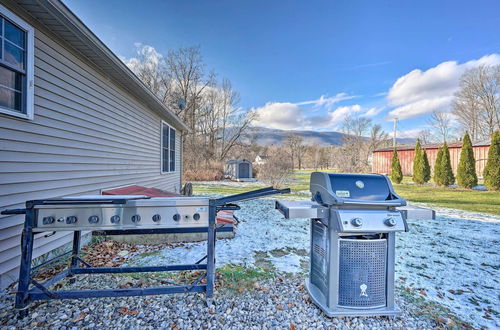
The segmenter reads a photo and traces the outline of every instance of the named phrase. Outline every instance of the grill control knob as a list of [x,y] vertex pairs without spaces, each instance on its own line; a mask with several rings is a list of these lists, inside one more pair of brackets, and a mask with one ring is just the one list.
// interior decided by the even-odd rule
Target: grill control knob
[[112,216],[110,219],[111,223],[116,223],[120,222],[121,218],[120,220],[120,216],[116,215]]
[[98,223],[99,219],[99,217],[97,216],[91,216],[88,218],[88,222],[92,224],[94,224]]
[[387,218],[384,220],[384,224],[390,227],[392,227],[396,225],[396,220],[392,218]]
[[68,216],[66,219],[66,224],[72,224],[77,222],[77,217],[75,216]]
[[193,216],[193,219],[197,221],[198,220],[200,219],[200,214],[199,213],[195,213]]
[[351,224],[355,227],[361,227],[363,223],[361,218],[354,218],[352,219],[351,220]]
[[131,219],[132,222],[135,223],[140,222],[141,218],[140,215],[133,215]]
[[159,214],[155,214],[154,216],[153,214],[152,220],[155,222],[159,222],[161,220],[161,216]]
[[173,220],[177,222],[178,221],[179,221],[181,217],[180,214],[177,213],[173,215]]
[[45,225],[49,224],[53,224],[55,222],[55,218],[51,216],[47,217],[44,217],[43,220],[43,224]]

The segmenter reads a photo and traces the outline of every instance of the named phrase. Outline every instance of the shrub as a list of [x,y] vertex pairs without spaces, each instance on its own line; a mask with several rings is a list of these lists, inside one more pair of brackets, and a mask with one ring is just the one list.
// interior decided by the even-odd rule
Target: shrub
[[438,185],[442,185],[441,179],[442,175],[442,164],[443,152],[443,148],[441,147],[439,147],[434,167],[434,174],[433,178],[434,182]]
[[402,182],[403,176],[401,166],[396,149],[394,149],[391,165],[391,173],[390,177],[392,181],[398,184]]
[[423,151],[421,147],[420,141],[421,140],[417,139],[417,143],[415,148],[415,152],[413,168],[413,181],[417,184],[423,184],[425,181],[425,171]]
[[489,150],[487,163],[483,173],[484,181],[485,185],[488,190],[500,190],[500,131],[495,131],[492,136],[491,144]]
[[471,141],[468,133],[466,132],[463,138],[463,142],[461,151],[460,158],[457,170],[457,183],[461,186],[467,188],[471,188],[477,185],[478,182],[476,173],[475,164],[475,160]]
[[219,168],[208,168],[204,169],[200,168],[201,169],[195,170],[188,169],[184,170],[184,181],[218,181],[223,179],[224,177],[224,172]]
[[447,186],[451,185],[455,182],[455,178],[452,170],[451,163],[451,159],[448,147],[446,141],[443,146],[442,165],[441,179],[440,180],[442,185]]
[[425,149],[423,151],[423,155],[424,173],[424,182],[428,182],[431,178],[431,170],[428,159]]
[[271,156],[270,156],[266,163],[262,165],[259,169],[258,174],[258,179],[270,183],[274,187],[278,188],[283,186],[292,176],[293,172],[293,165],[289,158],[283,151],[278,151]]

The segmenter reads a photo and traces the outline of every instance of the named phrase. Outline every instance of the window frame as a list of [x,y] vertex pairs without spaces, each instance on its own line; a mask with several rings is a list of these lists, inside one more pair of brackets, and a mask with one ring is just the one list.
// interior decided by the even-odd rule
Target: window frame
[[0,106],[0,114],[4,114],[25,119],[34,120],[34,28],[22,19],[0,4],[0,13],[1,15],[26,33],[26,41],[25,56],[26,62],[25,73],[24,90],[22,94],[22,101],[24,105],[24,112],[21,112],[6,108]]
[[[160,170],[161,174],[175,173],[177,170],[176,161],[177,157],[176,148],[177,140],[176,142],[177,136],[177,130],[172,126],[166,122],[162,120],[160,127]],[[164,128],[168,128],[168,139],[167,137],[168,145],[166,148],[167,158],[167,168],[165,172],[163,167],[164,159],[164,153],[163,132]],[[173,150],[170,145],[170,139],[171,141],[170,132],[173,130],[175,132],[174,145]],[[175,169],[171,170],[171,161],[170,157],[172,149],[174,152],[174,160],[173,164]]]

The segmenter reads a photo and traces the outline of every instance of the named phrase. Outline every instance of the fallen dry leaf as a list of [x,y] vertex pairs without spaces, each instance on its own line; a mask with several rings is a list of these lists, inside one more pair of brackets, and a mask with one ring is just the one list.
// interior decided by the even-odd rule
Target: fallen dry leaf
[[292,323],[294,322],[290,323],[290,325],[289,329],[292,330],[296,330],[296,327],[294,323]]
[[87,315],[87,313],[83,312],[82,313],[81,312],[78,316],[71,321],[74,323],[76,323],[84,319]]
[[280,304],[279,303],[276,307],[277,309],[281,311],[282,309],[283,311],[283,306]]

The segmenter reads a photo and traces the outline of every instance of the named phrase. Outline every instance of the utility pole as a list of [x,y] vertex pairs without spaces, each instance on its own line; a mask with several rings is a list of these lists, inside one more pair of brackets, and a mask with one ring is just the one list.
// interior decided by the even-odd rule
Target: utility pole
[[394,120],[393,118],[394,122],[393,139],[393,148],[396,148],[396,140],[397,124],[398,118],[394,118]]

